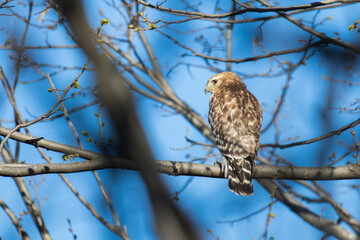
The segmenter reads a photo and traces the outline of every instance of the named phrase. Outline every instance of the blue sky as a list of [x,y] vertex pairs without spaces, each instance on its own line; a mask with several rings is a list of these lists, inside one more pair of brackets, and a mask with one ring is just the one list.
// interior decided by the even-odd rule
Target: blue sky
[[[332,85],[322,77],[337,74],[339,78],[359,82],[358,77],[347,75],[340,67],[334,74],[324,56],[315,56],[294,73],[279,119],[280,141],[290,137],[304,140],[318,136],[356,120],[359,116],[339,112],[328,107],[346,106],[359,95],[359,85],[349,86],[340,84]],[[268,193],[255,181],[255,195],[248,198],[237,196],[227,189],[227,180],[195,177],[181,195],[178,204],[189,216],[204,239],[212,239],[207,228],[222,239],[260,239],[264,231],[268,210],[243,221],[232,224],[216,222],[236,219],[251,213],[270,203],[271,199]],[[38,190],[43,213],[50,233],[54,239],[72,239],[68,230],[67,217],[71,220],[72,226],[79,239],[114,239],[115,235],[103,227],[73,195],[57,175],[47,175]],[[187,132],[190,139],[204,142],[205,140],[182,116],[173,114],[157,103],[135,94],[139,115],[157,160],[188,161],[187,154],[202,158],[207,152],[201,147],[195,147],[185,150],[174,150],[188,145],[184,138]],[[99,174],[111,195],[122,224],[126,224],[130,239],[157,239],[153,226],[152,213],[143,183],[136,172],[120,170],[101,170]],[[207,70],[180,66],[166,77],[178,96],[207,120],[209,96],[204,94],[205,81],[215,73]],[[298,166],[311,166],[328,164],[327,159],[334,150],[339,157],[346,150],[338,146],[339,139],[351,145],[351,133],[347,131],[341,135],[315,144],[277,151],[282,156]],[[268,237],[272,236],[276,239],[319,239],[323,234],[306,223],[280,203],[275,203],[272,211],[275,215],[269,226]],[[20,85],[16,92],[19,108],[27,120],[42,114],[57,100],[47,90],[50,84],[44,80],[33,84]],[[275,78],[250,78],[244,80],[249,89],[259,100],[263,107],[265,126],[269,119],[287,78],[283,75]],[[263,32],[266,46],[270,49],[283,49],[300,46],[297,39],[309,36],[283,20],[274,20],[264,25]],[[181,60],[194,64],[203,64],[202,59],[195,57],[180,58],[181,54],[190,53],[174,45],[170,41],[154,31],[146,31],[146,35],[166,73],[168,68]],[[333,36],[334,31],[340,32],[344,40],[352,39],[357,34],[346,30],[358,17],[356,12],[350,8],[322,11],[317,18],[324,19],[330,16],[334,19],[326,21],[318,30]],[[66,174],[66,176],[79,191],[107,220],[111,221],[111,216],[104,202],[100,197],[100,192],[91,173]],[[86,57],[77,49],[27,51],[29,55],[40,62],[81,67],[86,61]],[[360,213],[356,210],[359,203],[359,192],[349,190],[348,185],[359,181],[325,181],[320,184],[334,195],[336,200],[359,219]],[[29,128],[34,135],[76,146],[76,142],[64,119],[53,122],[40,123]],[[258,23],[235,26],[233,58],[251,57],[254,52],[251,41]],[[73,44],[59,25],[56,31],[46,32],[31,28],[26,41],[26,45],[41,45],[47,40],[52,44]],[[0,196],[19,217],[25,207],[12,180],[2,176]],[[86,5],[90,26],[97,28],[102,17],[98,13],[99,7],[111,23],[122,22],[122,18],[107,6],[97,1],[89,1]],[[79,132],[85,130],[96,136],[98,128],[94,112],[99,112],[96,106],[70,116]],[[0,32],[1,45],[11,32],[20,37],[24,28],[16,18],[7,18],[1,15],[0,28],[7,29]],[[233,64],[233,70],[248,75],[265,71],[270,67],[267,59],[251,63]],[[5,213],[0,211],[0,236],[4,239],[14,239],[18,235]],[[162,175],[171,193],[180,189],[190,178],[181,176],[175,177]],[[52,78],[58,88],[64,87],[74,79],[80,70],[71,70]],[[41,157],[29,146],[23,145],[20,159],[29,163],[43,163]],[[14,78],[13,63],[8,60],[9,50],[0,50],[0,62],[10,80]],[[6,99],[4,90],[0,87],[0,99],[1,119],[12,119],[11,107]],[[28,214],[21,222],[32,239],[40,238],[31,218]],[[327,205],[310,205],[311,210],[330,218],[336,216]],[[205,27],[210,25],[203,21],[195,21],[180,25],[183,31]],[[94,74],[88,71],[80,79],[81,87],[94,86]],[[190,43],[199,53],[202,48],[194,42],[195,34],[179,35],[179,41]],[[28,68],[21,72],[21,81],[31,81],[41,77]],[[92,96],[82,96],[74,100],[67,101],[66,106],[70,108],[92,100]],[[262,143],[273,143],[275,130],[272,126],[261,138]],[[331,86],[336,89],[331,106],[326,105],[328,90]],[[148,9],[144,12],[153,20],[163,16],[158,12]],[[61,154],[47,152],[54,162],[62,162]],[[199,6],[202,11],[213,12],[213,3]],[[93,144],[85,142],[86,138],[81,138],[86,149],[96,150]],[[296,15],[310,21],[315,13]],[[294,54],[280,59],[295,61],[300,57]],[[211,40],[215,31],[203,31],[204,36]],[[41,175],[33,178],[24,178],[26,182],[40,181]],[[291,184],[296,189],[302,189],[307,196],[314,196],[297,185]],[[106,120],[105,130],[111,135],[111,127]],[[323,112],[327,114],[328,126],[324,125]],[[104,26],[104,31],[111,32],[111,27]],[[139,46],[137,50],[144,56],[144,50]],[[23,14],[25,10],[17,7],[17,11]],[[175,3],[169,3],[168,7],[177,7]],[[221,63],[217,66],[225,70],[225,65]],[[213,158],[206,162],[211,164],[217,159]],[[12,128],[13,124],[3,123],[7,127]],[[41,11],[43,7],[37,7],[35,12]],[[55,17],[50,12],[48,18]],[[49,67],[42,71],[52,71]],[[354,130],[359,133],[358,125]],[[135,37],[134,44],[139,44]],[[223,57],[218,50],[218,56]]]

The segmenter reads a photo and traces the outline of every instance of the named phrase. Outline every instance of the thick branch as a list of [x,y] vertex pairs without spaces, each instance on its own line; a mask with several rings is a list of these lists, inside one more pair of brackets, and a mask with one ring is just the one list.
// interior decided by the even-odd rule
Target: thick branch
[[[25,176],[49,173],[68,173],[79,172],[109,168],[135,169],[134,163],[126,159],[116,158],[112,158],[112,160],[105,160],[105,156],[91,151],[85,150],[68,145],[62,144],[16,132],[11,135],[11,139],[57,152],[69,154],[78,154],[80,158],[88,159],[92,161],[57,164],[6,164],[0,165],[0,176]],[[255,167],[254,178],[271,179],[292,179],[315,180],[360,179],[360,167],[355,164],[351,165],[336,167],[298,167],[259,165]],[[219,166],[184,162],[168,161],[160,161],[156,161],[159,172],[171,175],[184,175],[193,176],[214,177],[221,178]],[[0,135],[7,135],[10,130],[0,126]]]
[[[136,167],[133,162],[125,159],[114,158],[111,160],[98,160],[68,163],[26,164],[6,164],[0,165],[0,176],[16,177],[23,176],[28,176],[42,174],[72,173],[112,168],[118,168],[123,169],[136,170]],[[328,180],[351,179],[360,179],[360,166],[353,164],[352,165],[333,167],[304,167],[282,166],[260,165],[255,166],[254,175],[254,179],[277,179]],[[156,162],[158,170],[161,173],[176,176],[195,176],[202,177],[223,178],[219,166],[213,165],[184,162],[157,160]]]

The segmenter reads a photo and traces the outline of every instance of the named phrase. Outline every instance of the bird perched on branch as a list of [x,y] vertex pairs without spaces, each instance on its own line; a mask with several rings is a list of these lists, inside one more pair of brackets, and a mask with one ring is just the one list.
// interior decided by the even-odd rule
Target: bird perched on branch
[[232,72],[222,72],[211,77],[208,81],[204,93],[211,92],[209,114],[209,120],[216,143],[219,150],[223,156],[223,160],[221,165],[223,174],[229,179],[229,189],[239,195],[248,196],[253,195],[253,188],[252,177],[255,161],[259,146],[260,132],[262,121],[262,112],[261,107],[258,101],[246,87],[239,76]]

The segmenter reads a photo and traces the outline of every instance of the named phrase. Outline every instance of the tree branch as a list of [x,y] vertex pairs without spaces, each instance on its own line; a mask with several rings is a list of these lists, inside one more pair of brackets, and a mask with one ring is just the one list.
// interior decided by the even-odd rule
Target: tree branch
[[313,43],[307,44],[303,47],[297,48],[278,51],[271,52],[264,54],[252,57],[250,57],[239,59],[232,59],[215,57],[202,54],[184,45],[169,35],[159,30],[155,30],[157,31],[167,38],[171,40],[176,44],[181,47],[189,51],[194,55],[192,56],[202,57],[200,58],[206,59],[224,62],[229,63],[240,63],[254,61],[266,58],[294,53],[302,52],[314,47],[316,47],[326,43],[326,42],[321,40]]
[[356,235],[346,230],[341,226],[337,223],[327,218],[322,217],[309,210],[306,206],[303,205],[299,202],[292,196],[279,187],[275,185],[274,181],[264,180],[259,180],[259,182],[269,193],[274,194],[275,197],[291,209],[295,213],[302,218],[302,219],[323,232],[334,236],[340,239],[353,240],[360,239]]
[[[52,239],[47,228],[43,217],[40,209],[36,206],[35,202],[31,196],[27,186],[26,185],[24,179],[20,177],[16,177],[12,179],[15,181],[15,182],[20,193],[22,199],[40,234],[42,239],[45,240],[50,240]],[[11,155],[8,152],[5,148],[3,148],[0,153],[0,154],[3,158],[5,163],[10,164],[14,162]],[[0,166],[2,165],[4,164],[0,164]]]
[[[314,29],[307,26],[303,24],[299,21],[288,15],[283,11],[276,11],[277,14],[292,23],[311,34],[325,41],[334,45],[348,49],[356,53],[360,53],[360,48],[355,45],[349,43],[341,40],[340,39],[332,38],[321,32],[319,32]],[[256,0],[265,6],[271,9],[275,8],[274,7],[264,0]],[[331,2],[331,0],[329,1],[325,1],[327,2]],[[351,1],[347,1],[345,2],[349,2]]]
[[[61,153],[68,154],[79,154],[79,157],[86,159],[102,159],[105,157],[100,154],[91,151],[85,150],[68,145],[63,144],[47,140],[41,137],[37,137],[29,135],[24,134],[19,132],[15,132],[11,134],[10,139],[11,139],[38,147],[45,148],[45,149]],[[12,130],[2,127],[0,127],[0,135],[4,136],[8,135],[11,131]]]
[[330,137],[335,135],[339,135],[343,132],[349,129],[354,127],[359,124],[360,124],[360,118],[355,121],[338,129],[325,134],[315,138],[303,141],[296,142],[288,144],[261,144],[261,147],[270,147],[284,149],[284,148],[288,148],[296,146],[308,144],[316,142]]
[[242,9],[221,14],[207,14],[199,12],[194,12],[179,10],[163,7],[159,5],[154,5],[150,3],[140,0],[136,0],[136,2],[148,7],[173,14],[183,16],[198,16],[204,18],[224,18],[232,16],[238,15],[249,12],[259,12],[257,13],[265,12],[288,11],[292,11],[302,9],[311,9],[319,6],[323,6],[341,2],[341,3],[356,2],[360,2],[357,0],[346,0],[348,1],[340,0],[327,0],[319,2],[315,2],[307,4],[297,5],[286,7],[275,7],[261,8],[249,7]]
[[21,240],[30,240],[30,239],[27,233],[23,227],[22,226],[19,220],[15,215],[10,209],[4,201],[0,197],[0,206],[8,216],[11,220],[13,224],[16,228],[19,234]]
[[[0,165],[0,176],[26,176],[50,173],[71,173],[110,168],[117,168],[135,170],[136,168],[133,162],[129,161],[128,159],[116,157],[110,158],[94,152],[55,142],[31,136],[17,132],[11,135],[11,139],[53,151],[68,154],[78,154],[80,158],[88,159],[93,161],[78,162],[57,164],[6,164]],[[360,167],[356,164],[336,167],[305,167],[283,166],[259,165],[255,166],[254,179],[291,179],[314,180],[327,180],[350,179],[360,179]],[[183,175],[221,178],[223,177],[220,173],[220,169],[218,166],[185,162],[169,161],[156,160],[156,164],[159,172],[171,175]],[[0,126],[0,135],[7,135],[10,130]]]
[[[129,160],[121,158],[113,158],[111,159],[97,160],[77,162],[65,163],[28,164],[6,164],[0,165],[0,176],[15,177],[44,174],[72,173],[96,170],[115,168],[133,170],[137,170],[135,164]],[[360,179],[360,166],[356,164],[336,167],[303,167],[285,166],[263,165],[256,165],[254,171],[254,179],[281,179],[304,180],[329,180],[352,179]],[[201,177],[224,178],[220,171],[220,167],[216,165],[202,164],[186,162],[159,160],[156,161],[158,172],[174,176],[194,176]]]

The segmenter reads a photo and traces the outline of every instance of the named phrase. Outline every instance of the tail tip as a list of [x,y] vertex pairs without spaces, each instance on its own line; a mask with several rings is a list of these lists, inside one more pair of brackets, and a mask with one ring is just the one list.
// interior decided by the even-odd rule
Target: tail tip
[[229,181],[229,190],[233,192],[238,195],[246,196],[247,197],[253,195],[253,186],[252,182],[250,183],[243,184],[239,184],[239,182],[234,182],[230,180]]

